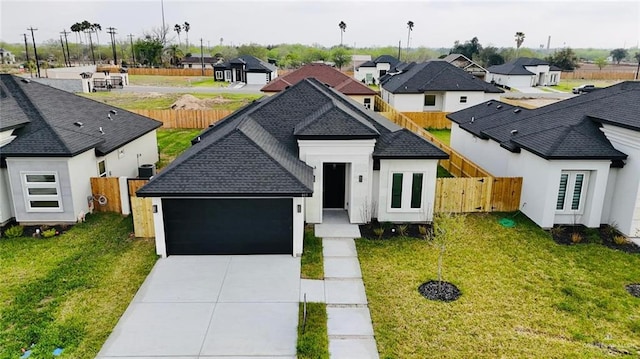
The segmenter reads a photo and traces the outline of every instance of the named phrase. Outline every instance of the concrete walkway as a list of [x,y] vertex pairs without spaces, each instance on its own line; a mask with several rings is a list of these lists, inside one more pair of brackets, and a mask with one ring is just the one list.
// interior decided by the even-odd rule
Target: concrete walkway
[[349,224],[346,212],[325,210],[323,214],[323,224],[315,226],[316,236],[323,238],[324,275],[324,281],[316,281],[302,280],[301,293],[307,293],[307,301],[322,301],[327,304],[329,347],[331,359],[379,359],[367,300],[354,239],[361,236],[357,225]]
[[167,359],[228,358],[295,358],[300,290],[300,259],[288,255],[248,256],[172,256],[158,261],[98,354],[98,359],[142,359],[163,358]]

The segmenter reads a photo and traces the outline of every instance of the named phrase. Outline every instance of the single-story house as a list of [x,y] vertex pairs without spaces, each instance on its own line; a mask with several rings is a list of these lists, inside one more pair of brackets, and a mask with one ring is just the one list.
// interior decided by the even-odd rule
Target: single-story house
[[532,58],[521,57],[503,64],[491,66],[487,69],[488,72],[485,81],[508,87],[524,87],[547,86],[557,85],[560,81],[561,69],[543,60]]
[[367,223],[373,218],[391,222],[427,222],[432,221],[438,160],[449,156],[421,137],[393,123],[317,80],[310,77],[275,95],[264,97],[237,111],[200,134],[191,147],[137,192],[138,197],[152,197],[157,253],[163,256],[175,254],[287,254],[298,255],[302,254],[304,223],[323,223],[325,209],[345,210],[351,223]]
[[355,79],[366,84],[379,84],[380,78],[390,71],[393,70],[400,61],[396,58],[390,55],[382,55],[371,61],[367,61],[361,64],[355,69],[354,76]]
[[218,57],[210,56],[206,56],[202,57],[198,54],[191,54],[190,56],[185,57],[180,60],[180,64],[186,69],[188,68],[201,69],[204,62],[204,68],[212,68],[216,64],[222,60]]
[[244,55],[225,62],[214,64],[214,77],[215,81],[235,82],[242,82],[248,84],[267,84],[278,76],[278,72],[276,66],[249,55]]
[[7,65],[15,64],[15,57],[10,51],[3,48],[0,48],[0,64],[9,64]]
[[475,77],[471,74],[447,62],[434,60],[422,63],[415,63],[403,64],[397,67],[397,72],[387,74],[381,81],[381,95],[384,100],[399,111],[404,112],[453,112],[491,100],[497,100],[504,91]]
[[483,67],[474,61],[462,54],[450,54],[441,60],[449,63],[464,70],[469,73],[482,80],[484,80],[488,71]]
[[491,101],[448,115],[453,122],[451,134],[451,146],[496,176],[524,177],[520,207],[522,212],[543,228],[548,228],[556,224],[582,224],[588,227],[597,227],[603,224],[613,225],[627,236],[640,238],[640,82],[624,82],[598,91],[530,110],[495,101]]
[[3,73],[0,77],[0,202],[0,225],[13,219],[22,224],[65,223],[75,223],[80,214],[89,212],[92,195],[90,177],[107,176],[136,177],[139,165],[158,162],[156,129],[161,126],[160,122],[52,87]]
[[319,81],[331,87],[368,108],[372,107],[377,92],[365,85],[335,68],[326,64],[312,63],[304,66],[283,76],[279,77],[263,87],[261,91],[267,95],[272,95],[278,93],[306,78],[315,78]]
[[371,61],[371,55],[356,54],[351,56],[351,62],[353,66],[353,70],[355,74],[355,72],[360,65],[368,61]]

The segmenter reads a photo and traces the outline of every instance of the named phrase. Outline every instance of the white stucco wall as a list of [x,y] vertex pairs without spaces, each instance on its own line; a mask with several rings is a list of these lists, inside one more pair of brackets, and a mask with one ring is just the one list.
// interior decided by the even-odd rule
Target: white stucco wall
[[[500,94],[486,93],[479,91],[456,91],[438,92],[432,91],[421,94],[393,94],[383,89],[381,91],[382,98],[397,110],[401,112],[452,112],[464,109],[484,102],[490,100],[496,100],[500,98]],[[435,106],[424,106],[425,95],[435,95]],[[459,99],[463,96],[467,97],[466,103],[461,103]]]
[[[555,224],[567,224],[580,223],[592,227],[596,227],[600,225],[604,207],[610,161],[606,160],[597,161],[587,160],[545,160],[523,149],[520,153],[513,153],[500,147],[498,143],[492,140],[482,140],[461,129],[456,123],[452,124],[451,147],[498,177],[523,177],[523,183],[520,207],[525,214],[540,226],[546,228],[551,227]],[[586,200],[584,207],[584,213],[576,216],[572,215],[557,214],[555,209],[559,187],[560,173],[564,170],[589,171],[588,188],[584,191]]]
[[95,168],[97,175],[97,165],[98,161],[104,158],[108,177],[118,177],[123,176],[133,178],[138,176],[138,166],[145,164],[154,164],[159,160],[158,153],[157,138],[156,131],[154,130],[127,144],[119,148],[96,160],[92,167]]
[[0,168],[0,225],[4,224],[14,217],[12,199],[9,193],[9,186],[7,168]]
[[[432,221],[435,202],[435,194],[437,166],[438,160],[380,160],[380,169],[379,173],[377,219],[382,222],[428,222]],[[392,177],[393,173],[404,173],[405,175],[403,179],[409,186],[403,186],[403,208],[397,209],[391,207],[391,195]],[[423,180],[421,208],[417,209],[410,208],[411,188],[411,175],[408,179],[406,175],[413,173],[423,173]]]
[[[424,94],[395,94],[385,91],[387,97],[386,101],[397,110],[401,112],[423,112],[427,107],[424,107]],[[440,107],[438,105],[438,99],[436,96],[436,106],[428,107],[431,111],[440,111]]]
[[[77,218],[80,212],[89,213],[89,204],[88,197],[93,195],[91,188],[90,177],[98,177],[98,171],[96,163],[95,151],[91,149],[68,160],[68,166],[70,175],[71,189],[74,213],[74,218]],[[113,200],[121,200],[118,198],[114,198]],[[96,202],[95,206],[100,206]]]
[[494,74],[490,73],[485,77],[485,81],[489,82],[493,81],[497,84],[504,85],[511,87],[529,87],[534,86],[535,75],[512,75]]
[[614,179],[615,183],[607,193],[607,197],[611,197],[611,205],[609,213],[609,224],[615,224],[622,233],[628,236],[636,237],[640,237],[640,132],[630,130],[605,124],[603,127],[603,132],[615,148],[629,156],[623,168],[615,170],[618,173]]
[[[549,71],[549,82],[548,84],[549,86],[554,85],[558,85],[560,81],[561,77],[561,71]],[[555,77],[552,76],[555,75]]]
[[[302,255],[303,251],[304,225],[305,223],[305,202],[304,198],[300,197],[294,197],[293,200],[293,251],[292,255],[297,257]],[[300,206],[300,212],[298,212],[298,206]]]
[[[448,112],[453,112],[467,108],[481,103],[485,101],[485,93],[480,91],[451,91],[443,93],[444,100],[443,101],[443,106],[441,111]],[[467,97],[466,103],[461,103],[459,99],[463,96]]]
[[247,72],[246,74],[246,78],[247,84],[259,84],[263,85],[267,83],[267,74],[265,73],[253,73]]
[[371,77],[376,79],[376,83],[378,83],[378,79],[377,72],[376,68],[372,67],[359,67],[354,73],[354,77],[356,80],[361,81],[366,78],[366,74],[371,74]]
[[[362,218],[363,208],[369,208],[371,204],[373,173],[373,164],[372,155],[376,140],[299,140],[299,158],[314,169],[315,180],[313,190],[313,196],[305,198],[306,206],[305,220],[309,223],[322,223],[323,194],[323,163],[347,163],[346,171],[349,177],[346,182],[346,192],[348,196],[346,201],[349,217],[351,223],[367,223],[371,218]],[[363,181],[359,182],[359,175],[363,175]]]
[[372,95],[349,95],[348,97],[361,104],[364,105],[364,99],[367,98],[370,100],[370,105],[372,110],[373,109],[374,103],[374,96]]

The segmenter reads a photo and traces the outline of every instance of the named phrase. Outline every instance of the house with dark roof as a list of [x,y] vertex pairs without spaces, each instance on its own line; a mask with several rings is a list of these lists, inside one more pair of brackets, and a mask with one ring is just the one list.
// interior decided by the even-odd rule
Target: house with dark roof
[[381,77],[394,68],[400,61],[396,58],[390,55],[382,55],[371,61],[367,61],[361,64],[355,69],[354,74],[355,79],[366,84],[378,84]]
[[521,57],[501,65],[490,66],[487,70],[488,72],[485,81],[508,87],[523,87],[548,86],[557,85],[560,81],[561,69],[543,60],[532,58]]
[[539,108],[530,110],[495,101],[491,101],[447,115],[453,121],[450,146],[496,176],[523,177],[523,183],[520,207],[522,212],[543,228],[548,228],[556,224],[582,224],[588,227],[598,227],[601,223],[614,225],[627,236],[640,237],[640,116],[640,82],[624,82],[586,95],[572,98]]
[[497,100],[504,91],[445,61],[435,60],[421,63],[397,64],[395,72],[386,74],[381,80],[381,95],[384,100],[399,111],[404,112],[454,112],[490,100]]
[[211,68],[217,63],[221,62],[221,58],[213,56],[204,56],[202,57],[198,54],[191,54],[191,55],[183,58],[180,62],[184,69],[188,68],[201,69],[204,62],[204,68]]
[[484,80],[485,77],[488,71],[483,67],[474,61],[462,54],[450,54],[440,60],[445,61],[457,67],[458,67],[480,79]]
[[261,90],[264,94],[271,95],[280,92],[306,78],[314,78],[328,86],[333,88],[343,94],[360,103],[367,108],[372,107],[374,96],[378,93],[365,85],[335,68],[326,64],[316,63],[311,63],[276,79],[263,87]]
[[137,192],[138,196],[151,197],[156,210],[154,214],[157,253],[163,256],[175,254],[302,254],[304,223],[322,223],[327,211],[345,211],[351,223],[365,223],[376,217],[379,221],[402,222],[427,222],[432,221],[438,160],[448,158],[447,154],[426,140],[400,127],[314,78],[307,78],[273,96],[266,96],[239,110],[198,135],[191,147]]
[[156,129],[163,124],[154,120],[58,89],[15,76],[2,74],[0,78],[0,199],[0,225],[14,218],[19,223],[75,223],[80,214],[89,212],[93,203],[92,196],[101,195],[91,192],[90,177],[108,176],[113,177],[136,177],[140,164],[153,164],[158,161]]
[[221,62],[213,65],[214,71],[214,77],[215,81],[235,82],[242,82],[248,84],[258,84],[263,85],[268,83],[278,76],[277,66],[268,63],[253,56],[248,55],[244,55],[225,62]]

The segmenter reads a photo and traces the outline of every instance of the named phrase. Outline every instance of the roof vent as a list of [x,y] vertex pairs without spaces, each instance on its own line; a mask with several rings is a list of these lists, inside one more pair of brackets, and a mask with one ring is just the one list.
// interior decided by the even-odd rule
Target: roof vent
[[25,78],[24,77],[21,81],[25,83],[29,83],[32,81],[30,80]]
[[111,114],[109,113],[108,112],[107,116],[109,120],[112,120]]
[[84,124],[82,122],[78,121],[73,124],[76,126],[82,128],[82,127]]
[[492,102],[487,102],[486,105],[488,106],[492,105]]
[[199,135],[194,141],[194,143],[198,143],[201,142],[201,138]]
[[285,90],[290,88],[290,86],[286,86],[285,89]]
[[514,135],[518,133],[518,131],[519,130],[515,129],[510,131],[511,135]]
[[102,127],[99,127],[99,132],[103,135],[106,133],[104,132]]
[[520,108],[517,108],[513,110],[514,113],[518,113],[522,111],[521,110]]
[[502,107],[502,105],[497,105],[496,107],[497,109],[501,109]]
[[109,112],[112,114],[116,115],[117,113],[118,112],[114,109],[111,109]]
[[475,118],[473,115],[471,118],[471,123],[474,123],[475,119]]

